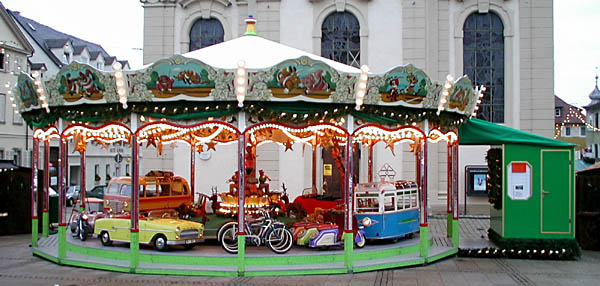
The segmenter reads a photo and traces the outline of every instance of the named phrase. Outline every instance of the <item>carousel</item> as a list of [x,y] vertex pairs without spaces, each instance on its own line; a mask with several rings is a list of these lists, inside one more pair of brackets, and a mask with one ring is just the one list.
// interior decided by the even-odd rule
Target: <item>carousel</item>
[[[382,74],[370,73],[368,67],[355,68],[261,38],[254,31],[255,18],[248,18],[245,36],[185,54],[159,60],[139,70],[123,71],[117,62],[113,72],[100,71],[88,65],[74,62],[62,68],[54,78],[43,79],[37,74],[21,74],[13,91],[17,107],[25,121],[34,128],[31,189],[32,243],[33,254],[60,264],[122,272],[158,274],[233,276],[288,275],[348,273],[424,264],[457,254],[458,248],[458,127],[475,114],[484,88],[474,88],[466,75],[455,79],[450,75],[441,83],[432,82],[422,70],[411,65],[397,66]],[[78,204],[80,216],[68,218],[64,215],[68,154],[80,154],[79,185],[86,190],[86,151],[91,144],[102,147],[120,144],[130,149],[132,168],[127,178],[111,178],[104,196],[102,211],[86,214],[86,204],[90,202],[83,191]],[[326,200],[320,191],[301,194],[301,186],[268,186],[270,179],[257,165],[257,148],[272,143],[283,152],[308,149],[312,190],[317,190],[317,149],[331,154],[333,171],[339,175],[339,185],[326,191],[336,200]],[[427,215],[428,174],[427,165],[428,147],[432,144],[446,144],[448,160],[447,231],[436,234],[430,232]],[[390,176],[378,177],[372,162],[377,143],[393,155],[403,144],[413,157],[416,177],[397,180]],[[51,140],[58,140],[59,225],[57,234],[49,234],[49,149]],[[150,157],[140,155],[144,149],[154,150],[158,160],[171,144],[177,144],[179,151],[170,153],[178,169],[142,172]],[[197,182],[210,181],[221,175],[219,162],[233,162],[235,175],[215,179],[221,182],[229,179],[230,187],[224,191],[199,189]],[[207,151],[223,155],[218,161],[197,162],[197,155]],[[184,202],[178,208],[166,203],[174,196],[183,196]],[[355,171],[362,160],[366,160],[367,175],[360,177]],[[42,186],[38,186],[37,168],[43,170]],[[175,177],[185,175],[190,183],[177,183]],[[434,235],[447,243],[443,245],[433,243]],[[368,155],[358,159],[357,150],[365,150]],[[39,218],[43,221],[41,230],[37,228]]]

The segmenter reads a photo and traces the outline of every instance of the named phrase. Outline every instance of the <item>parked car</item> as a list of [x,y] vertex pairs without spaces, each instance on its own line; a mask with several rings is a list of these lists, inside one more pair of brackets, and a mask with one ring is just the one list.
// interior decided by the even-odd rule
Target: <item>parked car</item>
[[91,198],[105,199],[104,198],[104,194],[106,189],[106,185],[97,185],[99,186],[94,186],[91,190],[87,191],[86,192],[86,197]]
[[[187,249],[191,249],[198,243],[203,241],[204,225],[200,223],[178,219],[178,215],[177,211],[171,210],[154,210],[149,212],[147,217],[140,216],[139,223],[139,243],[143,244],[152,245],[156,250],[163,251],[167,250],[169,246],[176,245],[182,245]],[[109,218],[102,218],[95,221],[94,228],[94,234],[100,237],[101,243],[105,246],[111,245],[113,241],[126,242],[130,242],[130,236],[131,220],[129,215],[124,216],[116,216]]]
[[67,206],[73,206],[75,202],[79,199],[80,191],[80,186],[69,186],[66,193],[66,202]]

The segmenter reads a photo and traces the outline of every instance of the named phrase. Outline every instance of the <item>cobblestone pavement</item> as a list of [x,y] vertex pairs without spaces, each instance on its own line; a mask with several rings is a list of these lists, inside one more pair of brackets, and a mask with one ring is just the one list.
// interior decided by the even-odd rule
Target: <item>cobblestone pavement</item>
[[[345,285],[525,285],[600,285],[600,252],[585,252],[579,261],[556,261],[534,260],[466,258],[450,258],[421,267],[405,268],[344,275],[323,275],[268,277],[234,277],[230,278],[144,275],[128,274],[61,266],[33,256],[29,247],[30,235],[16,235],[12,236],[0,236],[0,285],[7,286],[18,285],[71,286],[122,285],[143,286],[166,285]],[[461,223],[461,235],[474,238],[487,233],[486,219],[463,219]],[[443,219],[431,218],[430,222],[432,229],[437,226],[439,231],[446,231]]]

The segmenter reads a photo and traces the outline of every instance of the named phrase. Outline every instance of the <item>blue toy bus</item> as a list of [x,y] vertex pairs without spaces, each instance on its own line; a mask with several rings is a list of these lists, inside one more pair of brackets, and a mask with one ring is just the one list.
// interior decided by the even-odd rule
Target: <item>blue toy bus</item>
[[358,222],[364,226],[370,226],[364,228],[366,239],[396,239],[404,237],[409,237],[419,231],[419,199],[418,188],[415,182],[409,181],[397,181],[395,182],[369,183],[358,184],[354,195],[355,203],[354,212]]

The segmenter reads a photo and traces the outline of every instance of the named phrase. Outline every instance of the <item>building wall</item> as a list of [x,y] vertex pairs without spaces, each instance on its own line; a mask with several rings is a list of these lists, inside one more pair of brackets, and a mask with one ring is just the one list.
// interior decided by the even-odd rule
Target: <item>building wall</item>
[[[600,158],[600,131],[596,131],[600,126],[600,111],[600,105],[598,104],[591,107],[586,108],[587,118],[587,122],[591,124],[594,129],[588,128],[586,131],[586,144],[591,147],[593,156],[597,159]],[[596,118],[599,118],[597,122]]]
[[[218,18],[223,25],[225,41],[240,36],[245,32],[244,18],[251,13],[259,20],[256,28],[258,35],[315,54],[320,54],[321,26],[326,16],[334,12],[349,12],[356,16],[360,24],[361,52],[361,64],[367,64],[374,73],[382,73],[394,66],[410,63],[424,70],[431,77],[432,81],[443,82],[447,74],[458,76],[463,74],[463,27],[465,19],[472,13],[494,12],[502,19],[504,27],[505,75],[505,125],[548,137],[553,136],[554,89],[553,84],[553,0],[531,0],[515,1],[493,0],[425,0],[421,1],[405,0],[379,0],[375,1],[353,0],[315,0],[307,1],[285,0],[255,0],[239,1],[197,0],[184,1],[185,5],[165,4],[145,4],[144,63],[148,64],[156,59],[187,51],[189,44],[189,29],[197,18]],[[430,144],[429,165],[429,204],[445,205],[447,181],[447,156],[445,144]],[[384,162],[389,162],[397,172],[396,179],[414,179],[415,171],[414,154],[408,152],[408,144],[401,144],[395,157],[383,146],[376,146],[374,172],[378,170]],[[461,160],[461,171],[470,162],[485,163],[485,151],[466,148],[461,154],[466,160]],[[284,174],[302,174],[307,177],[306,164],[287,165],[280,163],[277,181],[283,181]],[[270,159],[262,158],[266,161],[277,158],[280,162],[292,154],[271,152]],[[361,181],[367,177],[364,160],[360,176]],[[310,180],[305,179],[301,185],[310,185]],[[485,203],[475,199],[467,203]]]
[[4,11],[0,11],[2,14],[0,18],[0,41],[4,42],[0,45],[1,51],[4,55],[4,68],[0,70],[0,99],[2,103],[0,106],[2,115],[0,118],[0,159],[14,159],[16,154],[20,154],[20,159],[15,163],[20,166],[30,166],[30,152],[31,144],[27,144],[27,138],[31,138],[31,131],[28,132],[27,128],[19,114],[15,114],[15,109],[12,104],[10,91],[16,83],[18,73],[28,71],[27,59],[26,44],[21,41],[17,33],[20,33],[13,23],[8,23],[13,19]]

